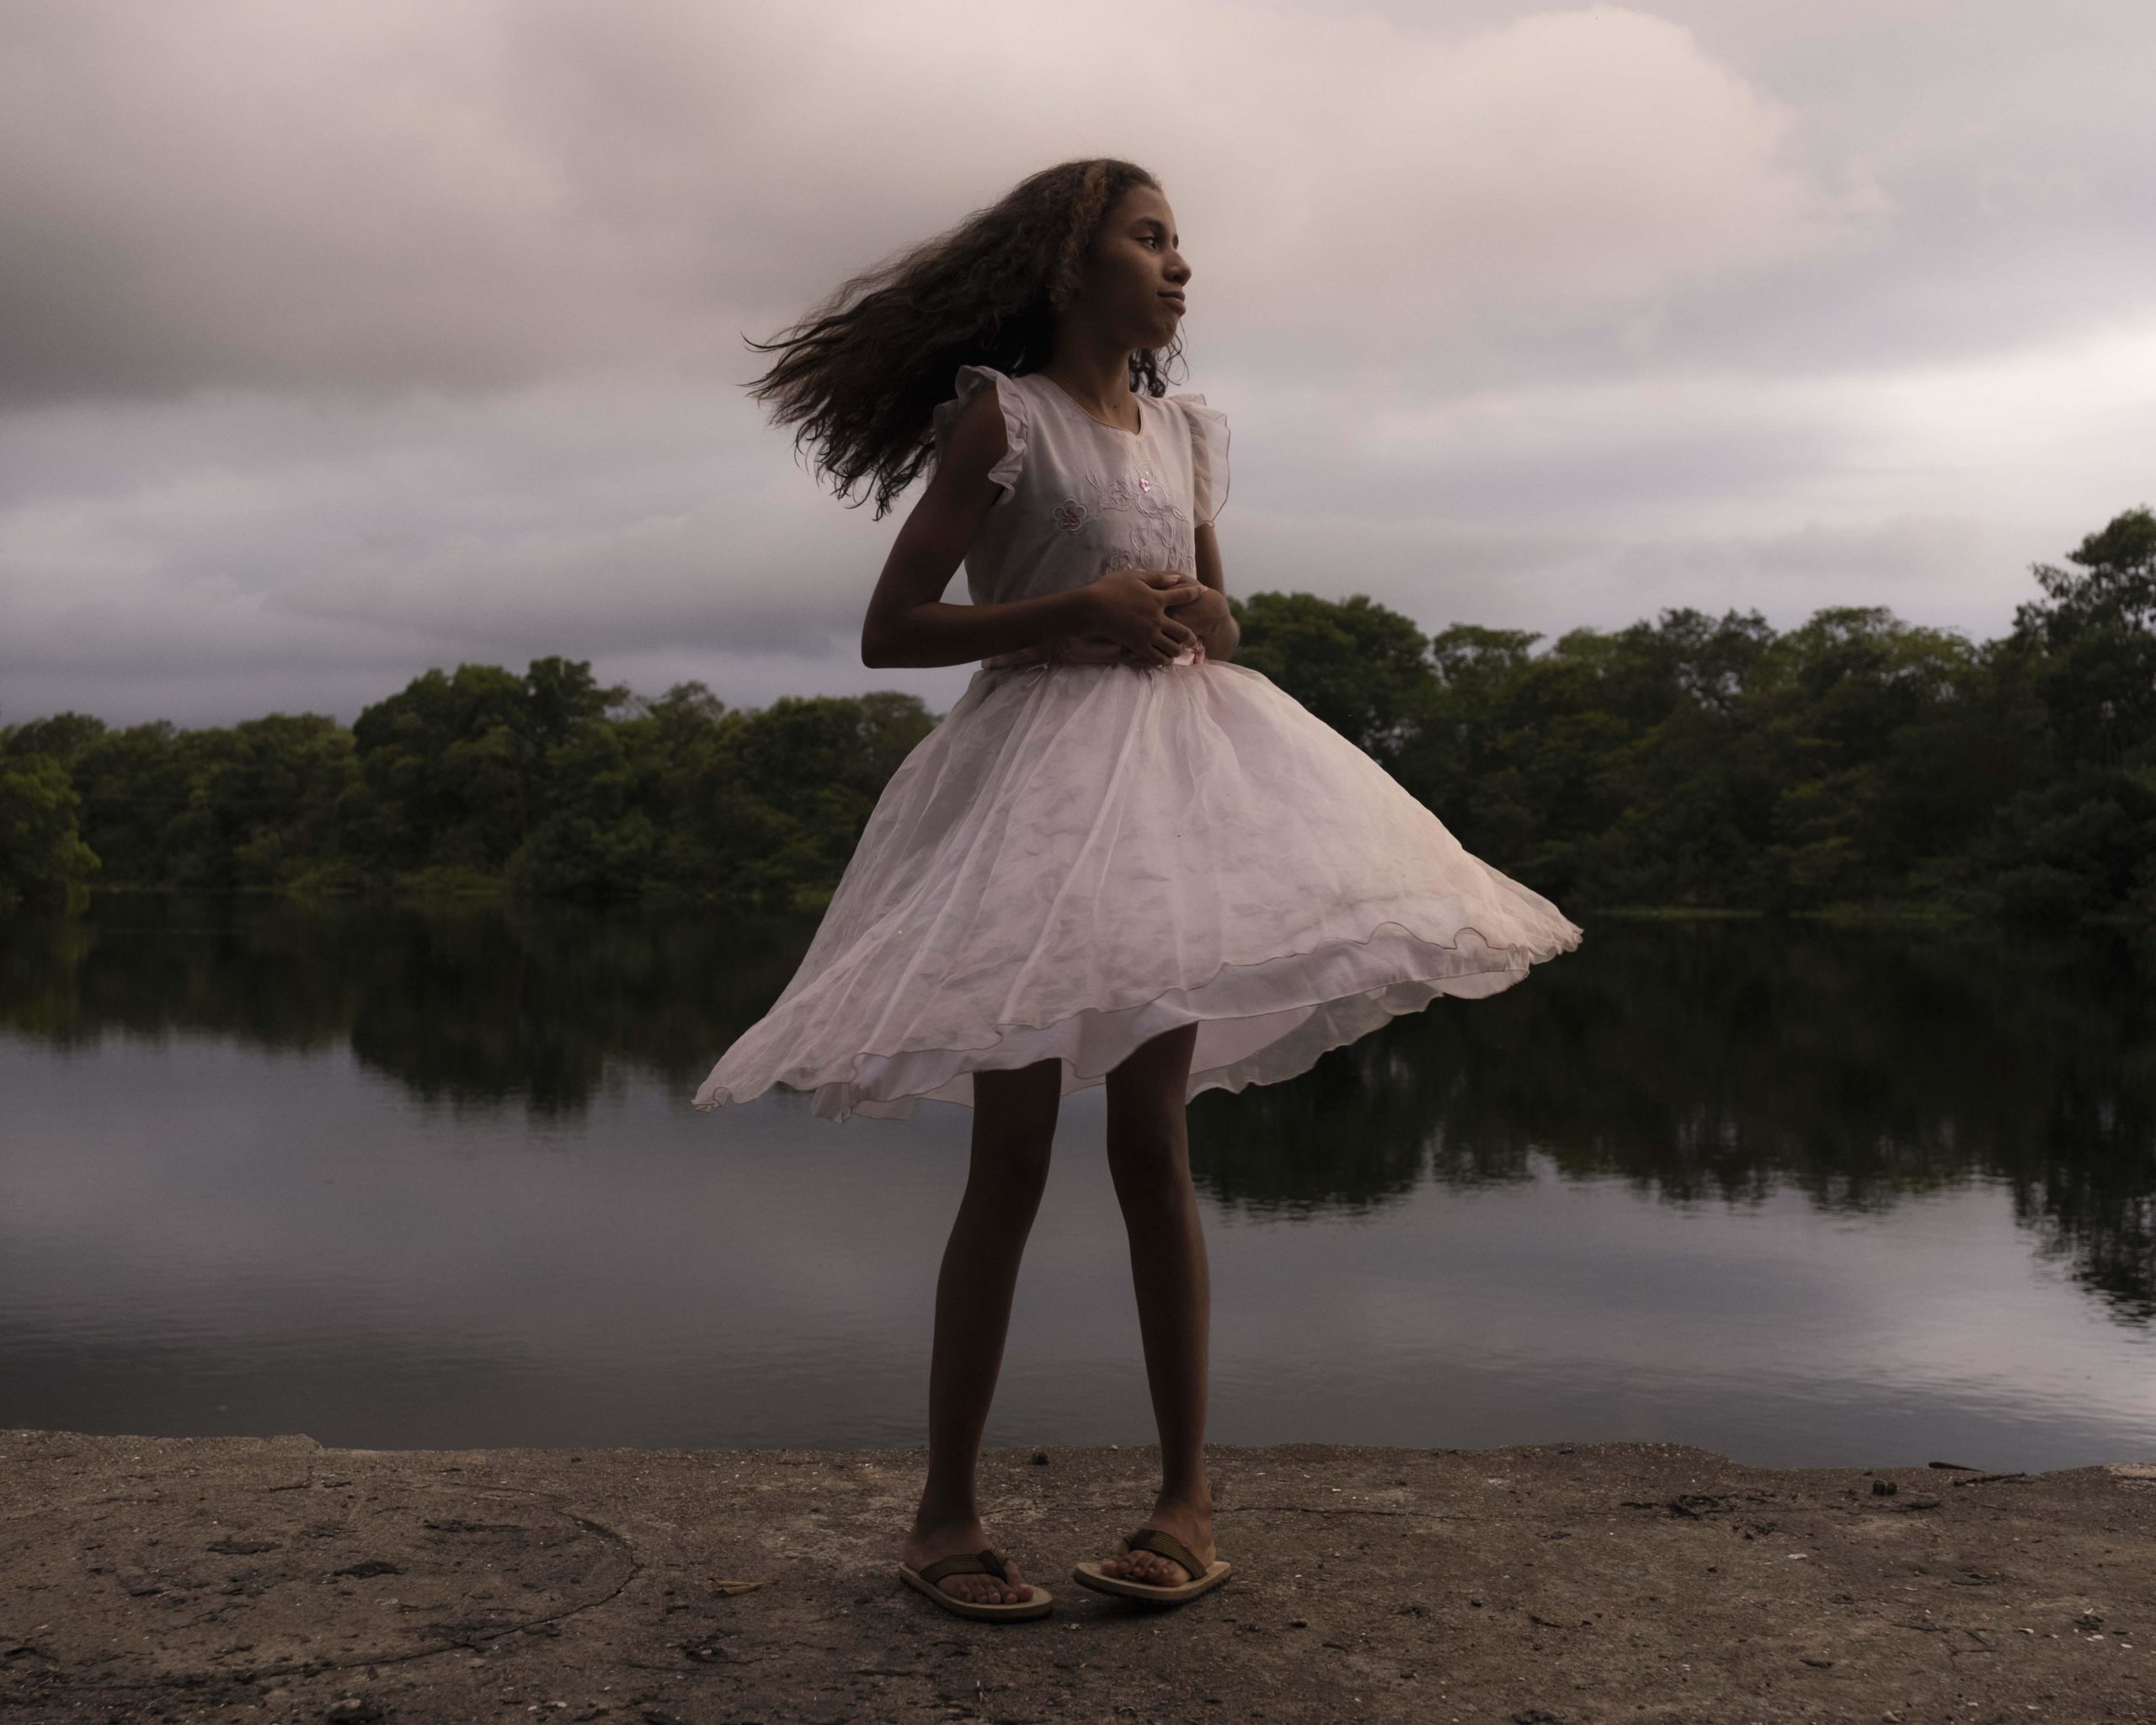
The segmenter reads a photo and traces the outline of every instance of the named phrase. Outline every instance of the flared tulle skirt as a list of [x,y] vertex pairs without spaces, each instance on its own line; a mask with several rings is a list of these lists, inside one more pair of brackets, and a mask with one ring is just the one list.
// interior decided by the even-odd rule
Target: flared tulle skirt
[[1064,1095],[1094,1084],[1150,1038],[1195,1021],[1198,1029],[1187,1094],[1274,1082],[1303,1073],[1323,1054],[1445,995],[1479,998],[1512,986],[1536,963],[1576,948],[1583,932],[1546,899],[1476,858],[1376,762],[1259,672],[1229,661],[1147,668],[1095,663],[985,669],[888,782],[803,960],[771,1009],[727,1049],[695,1099],[704,1109],[749,1100],[776,1086],[812,1093],[817,1115],[905,1118],[921,1098],[972,1104],[974,1071],[1060,1060]]

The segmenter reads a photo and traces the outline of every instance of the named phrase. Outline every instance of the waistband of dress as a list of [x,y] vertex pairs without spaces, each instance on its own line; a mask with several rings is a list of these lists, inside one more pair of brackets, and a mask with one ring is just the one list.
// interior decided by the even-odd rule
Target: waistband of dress
[[1056,648],[1036,646],[995,654],[979,661],[982,669],[992,670],[1059,663],[1121,663],[1121,647],[1113,642],[1085,638],[1067,638]]
[[[1097,664],[1118,665],[1126,663],[1118,644],[1090,638],[1075,638],[1065,640],[1059,648],[1032,647],[993,655],[979,662],[980,670],[988,670],[1033,667],[1041,669],[1059,664]],[[1202,640],[1167,662],[1169,666],[1201,665],[1207,661]]]

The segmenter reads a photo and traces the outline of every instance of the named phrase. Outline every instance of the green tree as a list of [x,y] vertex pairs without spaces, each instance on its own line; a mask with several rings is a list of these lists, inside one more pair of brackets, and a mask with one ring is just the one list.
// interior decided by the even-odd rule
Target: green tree
[[463,665],[452,674],[431,670],[387,699],[364,710],[353,727],[354,745],[367,794],[355,818],[355,843],[373,873],[391,876],[430,868],[497,877],[552,813],[546,765],[550,751],[568,749],[629,693],[625,688],[599,686],[588,663],[551,657],[535,660],[522,677],[498,667]]
[[2007,799],[1976,850],[1975,905],[1995,915],[2031,919],[2156,918],[2156,515],[2145,505],[2121,513],[2067,556],[2073,569],[2039,564],[2032,569],[2044,597],[2020,606],[2002,660],[2026,677],[2047,717],[2048,772]]
[[1432,682],[1424,635],[1412,620],[1360,595],[1337,602],[1305,594],[1262,592],[1230,605],[1241,631],[1235,661],[1265,675],[1316,716],[1390,768],[1412,732],[1415,711]]
[[2036,687],[2050,713],[2063,756],[2077,762],[2121,766],[2156,762],[2156,515],[2145,506],[2122,513],[2067,555],[2073,570],[2039,563],[2031,570],[2046,597],[2016,609],[2015,637],[2043,655]]
[[54,755],[8,752],[0,755],[0,907],[26,902],[61,901],[97,868],[99,859],[79,836],[77,818],[79,799],[65,765]]

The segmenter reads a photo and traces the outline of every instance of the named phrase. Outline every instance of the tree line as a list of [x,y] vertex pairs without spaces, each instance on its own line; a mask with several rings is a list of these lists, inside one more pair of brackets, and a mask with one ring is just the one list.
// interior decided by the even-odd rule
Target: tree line
[[[1243,631],[1237,654],[1370,754],[1473,850],[1574,911],[1643,906],[1779,912],[1890,909],[2082,921],[2156,920],[2156,514],[2140,507],[2087,537],[1993,642],[1904,623],[1883,607],[1830,607],[1779,633],[1758,613],[1673,609],[1620,630],[1572,629],[1538,651],[1539,634],[1456,623],[1433,634],[1371,600],[1264,591],[1230,603]],[[889,776],[938,720],[917,697],[889,692],[734,708],[693,681],[649,699],[597,682],[588,663],[550,656],[518,672],[481,665],[428,671],[345,726],[322,715],[274,715],[227,727],[115,726],[72,713],[0,729],[0,901],[63,898],[83,885],[323,894],[488,892],[586,899],[682,897],[782,915],[822,909]]]

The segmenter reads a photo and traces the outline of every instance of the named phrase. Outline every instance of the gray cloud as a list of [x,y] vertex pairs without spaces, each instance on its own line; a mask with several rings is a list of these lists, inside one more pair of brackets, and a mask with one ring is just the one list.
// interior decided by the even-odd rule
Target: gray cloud
[[1881,0],[1858,13],[1797,3],[1367,8],[1105,0],[1077,30],[1067,9],[955,0],[838,0],[820,6],[487,0],[453,8],[210,0],[184,8],[80,0],[0,18],[0,719],[64,706],[202,721],[306,704],[348,714],[428,664],[567,651],[647,686],[700,675],[729,697],[905,686],[947,706],[966,670],[866,672],[854,654],[861,611],[895,526],[833,507],[740,397],[743,332],[768,334],[853,271],[948,224],[1042,162],[1103,149],[1137,157],[1165,177],[1194,264],[1190,379],[1235,422],[1235,490],[1222,526],[1232,587],[1370,592],[1418,618],[1542,628],[1620,623],[1670,603],[1755,605],[1785,625],[1820,603],[1883,601],[1919,620],[1994,632],[2027,590],[2025,567],[2147,495],[2156,398],[2148,111],[2136,81],[2156,37],[2146,8],[2075,0],[2037,15],[2009,0]]
[[[1460,41],[1369,19],[1200,0],[1166,14],[1164,51],[1130,63],[1125,29],[1164,33],[1161,8],[1107,0],[1086,37],[1038,17],[1003,44],[964,29],[976,7],[843,0],[814,8],[654,3],[621,9],[505,0],[430,13],[344,5],[298,13],[256,0],[208,0],[183,10],[86,0],[24,28],[0,147],[25,183],[0,221],[0,283],[16,327],[0,383],[16,399],[159,392],[202,384],[497,387],[611,361],[739,370],[740,322],[782,318],[851,270],[949,221],[1035,162],[1123,139],[1187,195],[1218,340],[1265,341],[1292,318],[1364,358],[1394,354],[1403,326],[1534,330],[1595,322],[1684,281],[1845,243],[1883,208],[1875,186],[1825,187],[1787,158],[1795,112],[1720,66],[1681,26],[1621,8],[1533,13]],[[963,78],[963,99],[924,99],[963,65],[1023,45],[1046,51],[1065,76]],[[893,189],[876,170],[876,140],[905,136],[908,184]]]

